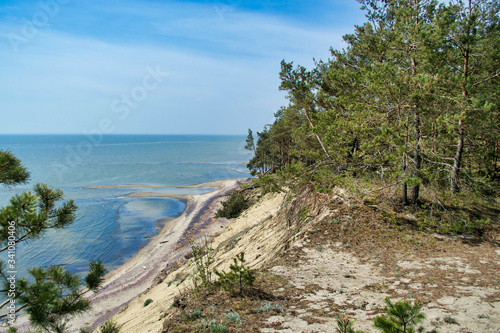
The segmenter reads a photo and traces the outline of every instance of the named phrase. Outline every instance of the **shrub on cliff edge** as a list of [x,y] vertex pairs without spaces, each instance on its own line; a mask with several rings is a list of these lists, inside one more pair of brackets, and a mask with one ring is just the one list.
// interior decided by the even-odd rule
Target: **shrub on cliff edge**
[[241,191],[233,191],[229,197],[226,201],[222,203],[223,208],[218,210],[215,216],[217,218],[224,217],[229,219],[233,218],[237,218],[241,213],[249,207],[249,201],[246,199]]

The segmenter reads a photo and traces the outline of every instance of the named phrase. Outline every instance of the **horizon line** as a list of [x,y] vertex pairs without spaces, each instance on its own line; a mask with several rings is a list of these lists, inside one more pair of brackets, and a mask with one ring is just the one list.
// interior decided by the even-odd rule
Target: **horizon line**
[[[106,134],[102,133],[101,135],[106,136],[129,135],[170,135],[168,136],[179,135],[179,136],[183,135],[188,136],[186,135],[215,136],[243,136],[247,134],[234,134],[224,133],[220,134],[216,133],[112,133]],[[47,135],[70,135],[81,136],[85,136],[88,134],[80,133],[0,133],[0,136],[17,135],[36,135],[40,136]]]

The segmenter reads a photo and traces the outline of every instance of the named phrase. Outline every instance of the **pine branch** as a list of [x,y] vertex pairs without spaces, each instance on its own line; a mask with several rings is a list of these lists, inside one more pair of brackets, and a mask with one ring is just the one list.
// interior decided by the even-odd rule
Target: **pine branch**
[[492,76],[478,82],[473,85],[474,87],[479,85],[483,83],[491,80],[495,78],[500,76],[500,72],[498,69],[496,73],[496,74]]
[[[26,234],[14,241],[16,244],[22,241],[27,238],[27,235]],[[6,247],[0,249],[0,252],[6,251],[11,245],[9,245],[5,246]]]
[[[21,306],[15,310],[15,313],[17,313],[24,309],[27,305],[28,304],[25,304]],[[9,313],[4,314],[0,315],[0,318],[5,318],[9,315],[11,314]],[[7,301],[3,303],[0,307],[0,309],[4,307],[6,304],[7,303],[11,301],[9,300],[7,300]]]

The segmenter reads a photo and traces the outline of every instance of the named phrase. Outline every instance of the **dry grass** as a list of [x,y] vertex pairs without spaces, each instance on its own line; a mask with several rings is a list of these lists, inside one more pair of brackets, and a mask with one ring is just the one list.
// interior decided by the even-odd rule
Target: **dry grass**
[[[264,320],[272,314],[280,313],[289,305],[291,294],[284,288],[288,282],[281,277],[265,272],[260,272],[256,281],[252,287],[244,289],[243,294],[225,292],[217,285],[197,288],[184,293],[175,301],[169,314],[168,318],[164,319],[163,332],[210,332],[210,328],[205,328],[205,323],[216,323],[225,326],[229,332],[259,332]],[[238,314],[242,322],[235,322],[229,314]],[[200,315],[194,317],[192,313]]]

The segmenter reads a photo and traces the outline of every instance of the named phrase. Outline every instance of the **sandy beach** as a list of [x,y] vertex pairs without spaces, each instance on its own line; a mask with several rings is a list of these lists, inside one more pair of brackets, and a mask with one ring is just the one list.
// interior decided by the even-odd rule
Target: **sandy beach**
[[76,317],[70,324],[70,331],[77,331],[81,327],[88,325],[95,328],[119,312],[120,308],[127,304],[136,297],[150,288],[154,285],[154,281],[158,274],[184,255],[184,251],[179,251],[180,244],[186,245],[186,239],[190,229],[194,227],[199,226],[205,212],[214,201],[224,196],[236,187],[241,180],[234,179],[217,181],[200,184],[176,187],[135,185],[100,186],[102,187],[132,187],[165,188],[193,188],[218,187],[213,191],[199,195],[170,194],[150,192],[139,192],[130,194],[130,196],[154,196],[169,197],[187,200],[187,208],[181,216],[168,222],[157,236],[151,238],[150,242],[131,259],[123,265],[107,274],[102,288],[96,293],[89,292],[85,295],[92,301],[92,310],[81,316]]

